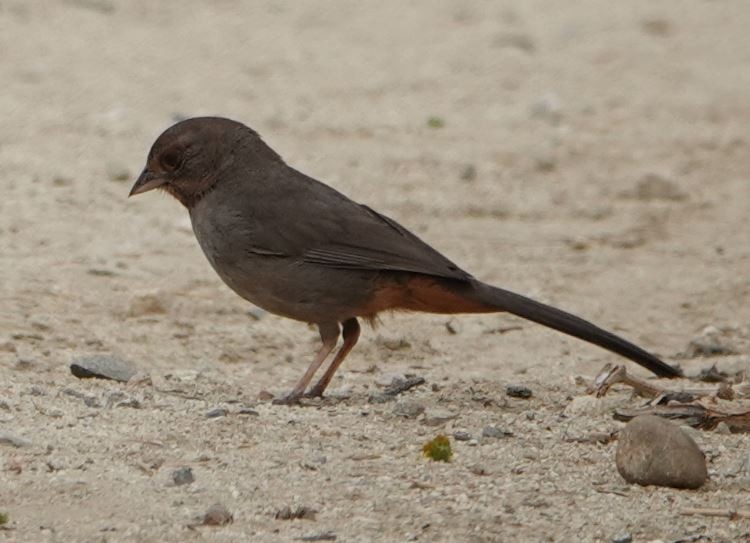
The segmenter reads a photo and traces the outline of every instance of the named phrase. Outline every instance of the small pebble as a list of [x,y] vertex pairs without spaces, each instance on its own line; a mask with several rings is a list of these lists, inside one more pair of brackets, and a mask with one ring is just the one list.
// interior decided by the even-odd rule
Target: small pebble
[[506,32],[497,35],[493,40],[493,46],[500,48],[507,48],[516,49],[525,53],[533,53],[537,47],[534,40],[530,35],[521,33],[510,32]]
[[394,415],[406,418],[415,418],[425,411],[425,407],[421,404],[415,401],[407,400],[400,400],[394,406],[392,412]]
[[208,411],[205,415],[208,418],[215,418],[222,417],[226,416],[228,412],[227,409],[221,407],[217,407]]
[[533,155],[534,168],[535,167],[537,171],[544,172],[549,172],[554,171],[557,167],[557,159],[553,152],[546,150],[540,150]]
[[22,371],[29,371],[33,370],[38,369],[39,365],[37,361],[30,358],[22,357],[18,357],[14,365],[14,369]]
[[304,536],[297,538],[300,541],[310,542],[327,541],[336,541],[337,537],[335,533],[331,531],[323,532],[323,533]]
[[255,321],[259,321],[269,314],[265,310],[258,308],[254,308],[248,309],[247,314],[251,319]]
[[400,373],[384,373],[378,376],[375,381],[375,384],[380,387],[387,387],[391,386],[394,382],[398,382],[405,381],[406,379],[405,375]]
[[688,194],[681,189],[678,184],[665,174],[654,172],[648,172],[643,175],[636,185],[633,191],[632,196],[636,199],[643,201],[653,201],[657,200],[670,201],[680,201],[688,199]]
[[632,543],[633,539],[630,533],[624,533],[616,536],[612,539],[612,543]]
[[507,396],[516,398],[527,399],[532,396],[532,391],[530,388],[520,385],[511,384],[506,386],[506,394]]
[[161,292],[151,292],[136,295],[131,301],[127,314],[130,317],[139,317],[143,316],[167,313],[167,305]]
[[7,432],[0,432],[0,445],[7,445],[19,448],[31,446],[31,442],[25,439]]
[[451,319],[445,323],[445,327],[449,334],[454,335],[461,333],[462,328],[460,322],[454,319]]
[[723,332],[718,328],[714,326],[707,326],[701,330],[699,334],[692,338],[684,354],[688,358],[721,356],[734,354],[734,350]]
[[238,410],[238,414],[241,415],[259,416],[259,412],[251,408],[247,407],[242,407]]
[[108,379],[122,382],[126,382],[135,375],[137,371],[133,364],[121,358],[111,355],[94,355],[92,356],[85,356],[75,357],[70,364],[71,373],[75,376],[82,379],[89,378],[95,378]]
[[218,503],[213,505],[208,509],[203,518],[203,525],[220,526],[232,523],[233,521],[233,514],[223,505]]
[[694,489],[701,487],[706,481],[708,476],[705,457],[694,441],[674,423],[655,416],[648,415],[636,417],[628,423],[619,435],[616,456],[616,465],[621,476],[630,483],[635,483],[645,486],[650,485]]
[[317,515],[317,510],[311,508],[306,506],[298,506],[294,508],[286,506],[278,510],[275,514],[274,518],[278,520],[295,520],[300,519],[311,520],[315,520]]
[[97,397],[91,396],[87,396],[83,398],[84,403],[87,407],[96,408],[100,408],[101,404]]
[[460,175],[461,180],[469,182],[474,181],[477,177],[477,168],[471,164],[467,164],[462,168]]
[[171,475],[173,481],[176,486],[180,486],[193,483],[195,479],[191,468],[186,466],[185,466],[173,471]]
[[131,179],[131,174],[127,166],[120,162],[115,161],[111,161],[106,164],[106,173],[108,178],[113,181],[122,182],[127,181]]
[[471,434],[465,431],[457,431],[453,433],[453,438],[457,441],[467,441],[471,440]]
[[649,18],[641,21],[641,27],[645,34],[658,37],[666,37],[672,34],[674,29],[669,20],[658,18]]
[[425,411],[425,415],[422,423],[428,426],[439,426],[457,417],[457,413],[452,412],[444,409],[429,409]]
[[32,396],[44,396],[48,393],[42,388],[36,385],[32,385],[29,389],[29,394]]
[[136,398],[132,397],[121,391],[112,391],[106,395],[106,399],[105,401],[106,407],[128,407],[137,409],[141,407],[140,402]]
[[494,426],[486,426],[482,432],[482,437],[489,438],[494,438],[499,439],[513,436],[513,433]]
[[73,185],[73,178],[63,175],[58,175],[53,178],[52,182],[54,186],[59,187],[65,187]]

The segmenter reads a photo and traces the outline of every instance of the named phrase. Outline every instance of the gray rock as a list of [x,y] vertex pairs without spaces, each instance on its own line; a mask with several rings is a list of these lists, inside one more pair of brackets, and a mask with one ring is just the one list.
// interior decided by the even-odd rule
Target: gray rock
[[444,409],[427,409],[422,423],[428,426],[439,426],[457,417],[457,413],[452,412]]
[[630,533],[625,532],[616,536],[612,539],[612,543],[632,543],[633,539]]
[[425,410],[424,406],[417,402],[408,400],[403,400],[396,403],[392,411],[394,415],[407,418],[415,418],[421,414]]
[[489,438],[494,438],[499,439],[513,436],[512,432],[493,426],[486,426],[483,430],[482,437]]
[[471,434],[465,431],[457,431],[453,433],[453,438],[457,441],[467,441],[471,440]]
[[526,386],[520,385],[510,384],[506,386],[506,395],[510,397],[525,399],[531,398],[532,394],[532,390]]
[[111,391],[106,395],[105,404],[107,408],[118,407],[128,407],[137,409],[141,407],[139,400],[121,391]]
[[645,486],[650,485],[694,489],[701,487],[706,481],[708,476],[705,457],[693,440],[674,423],[655,416],[648,415],[636,417],[619,434],[616,456],[616,465],[619,473],[627,481]]
[[0,432],[0,445],[7,445],[18,448],[27,447],[31,445],[31,442],[25,439],[15,435],[5,432]]
[[685,352],[683,355],[688,358],[705,357],[724,356],[734,354],[736,350],[730,345],[726,334],[721,330],[714,326],[707,326],[698,334],[692,338]]
[[379,387],[385,388],[391,386],[395,382],[399,382],[407,380],[404,374],[398,373],[385,373],[375,378],[375,384]]
[[92,356],[83,356],[74,358],[70,365],[70,369],[73,375],[81,379],[88,378],[94,378],[109,379],[122,382],[126,382],[138,372],[133,364],[121,358],[111,355],[94,355]]
[[208,418],[216,418],[226,416],[228,412],[227,409],[221,407],[217,407],[208,411],[205,416]]
[[185,466],[173,471],[171,475],[173,481],[176,486],[180,486],[193,483],[195,479],[191,468],[186,466]]

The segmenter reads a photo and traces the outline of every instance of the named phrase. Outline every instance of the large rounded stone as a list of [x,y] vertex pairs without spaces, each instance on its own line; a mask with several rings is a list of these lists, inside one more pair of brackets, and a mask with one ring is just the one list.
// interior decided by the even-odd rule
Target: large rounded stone
[[616,456],[617,470],[626,481],[643,485],[651,485],[693,489],[698,488],[704,484],[708,477],[705,457],[694,441],[673,422],[654,416],[647,415],[637,417],[628,423],[619,435]]

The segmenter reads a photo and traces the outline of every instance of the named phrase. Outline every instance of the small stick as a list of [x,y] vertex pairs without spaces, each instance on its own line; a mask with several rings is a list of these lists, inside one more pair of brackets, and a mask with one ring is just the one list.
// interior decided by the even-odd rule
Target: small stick
[[589,390],[595,393],[598,398],[604,396],[612,385],[621,383],[632,387],[640,396],[654,398],[664,395],[671,397],[684,395],[685,399],[679,401],[689,401],[701,397],[716,397],[724,399],[746,398],[750,392],[750,386],[746,383],[741,383],[734,386],[728,383],[721,383],[717,388],[686,388],[680,391],[673,390],[653,384],[642,379],[629,375],[623,365],[612,366],[611,364],[606,364],[594,380]]
[[686,508],[681,511],[681,515],[692,516],[724,517],[732,520],[737,520],[750,518],[750,510],[725,509],[711,508]]
[[614,366],[607,364],[596,377],[592,387],[598,398],[604,396],[612,385],[619,383],[631,386],[639,395],[646,397],[655,397],[663,394],[665,390],[640,379],[628,375],[625,366],[621,365]]

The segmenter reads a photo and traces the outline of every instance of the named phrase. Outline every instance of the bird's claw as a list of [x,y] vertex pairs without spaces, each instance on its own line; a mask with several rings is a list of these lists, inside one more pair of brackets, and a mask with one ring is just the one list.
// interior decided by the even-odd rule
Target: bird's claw
[[271,403],[274,405],[297,405],[300,403],[300,399],[301,395],[299,394],[290,393],[290,394],[284,396],[279,398],[274,398]]

